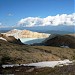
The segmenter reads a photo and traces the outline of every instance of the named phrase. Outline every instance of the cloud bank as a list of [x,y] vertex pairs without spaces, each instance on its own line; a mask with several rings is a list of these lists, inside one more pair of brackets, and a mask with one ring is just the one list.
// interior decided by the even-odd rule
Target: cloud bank
[[52,26],[65,25],[75,25],[75,13],[73,13],[68,15],[66,14],[59,15],[59,14],[55,16],[49,16],[44,18],[36,17],[29,17],[22,19],[18,22],[18,26],[30,27],[37,26],[46,26],[51,25]]

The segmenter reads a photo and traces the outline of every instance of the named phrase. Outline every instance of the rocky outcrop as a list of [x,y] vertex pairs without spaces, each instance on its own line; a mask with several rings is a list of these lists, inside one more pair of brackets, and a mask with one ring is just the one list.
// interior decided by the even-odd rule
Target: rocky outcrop
[[13,36],[7,36],[4,34],[0,34],[0,39],[3,40],[4,40],[11,43],[18,44],[24,44],[19,40],[21,39],[17,39]]
[[17,38],[45,38],[49,37],[50,34],[41,33],[29,31],[30,30],[19,30],[15,29],[10,31],[6,33],[3,33],[8,36],[13,36]]

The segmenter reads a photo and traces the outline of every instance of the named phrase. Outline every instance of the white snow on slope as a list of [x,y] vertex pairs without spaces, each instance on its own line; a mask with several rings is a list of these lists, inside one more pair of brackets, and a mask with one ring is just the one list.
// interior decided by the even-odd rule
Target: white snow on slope
[[5,38],[1,37],[0,38],[2,40],[7,41]]
[[69,48],[69,46],[66,46],[64,45],[59,47],[65,48]]
[[64,61],[60,60],[62,61],[47,61],[35,63],[28,64],[28,66],[32,66],[41,67],[53,67],[63,65],[67,65],[73,62],[68,60],[62,60]]
[[72,64],[73,62],[74,61],[69,61],[67,58],[66,60],[54,61],[46,61],[34,63],[26,64],[19,64],[21,65],[17,64],[7,65],[2,65],[3,68],[8,67],[19,66],[23,65],[24,66],[33,66],[41,68],[42,67],[52,67],[52,68],[56,66],[60,66]]

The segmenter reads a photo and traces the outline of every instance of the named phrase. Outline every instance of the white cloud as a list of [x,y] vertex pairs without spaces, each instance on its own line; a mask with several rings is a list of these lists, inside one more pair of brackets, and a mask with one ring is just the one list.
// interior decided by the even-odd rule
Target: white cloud
[[42,25],[43,23],[43,19],[38,17],[27,17],[29,18],[21,19],[18,23],[18,25],[23,25],[29,27],[33,26]]
[[49,16],[45,18],[35,17],[28,17],[20,20],[18,23],[19,27],[20,25],[23,26],[27,27],[40,26],[45,26],[50,25],[54,26],[63,25],[75,25],[75,13],[69,15],[65,14],[59,15],[59,14],[55,16]]

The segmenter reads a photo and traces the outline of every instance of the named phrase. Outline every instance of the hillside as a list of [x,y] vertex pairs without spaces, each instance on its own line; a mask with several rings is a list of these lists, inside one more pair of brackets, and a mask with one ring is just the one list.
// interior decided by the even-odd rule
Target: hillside
[[69,35],[63,35],[53,34],[55,35],[50,35],[49,38],[48,38],[42,42],[43,45],[48,46],[63,47],[75,48],[75,38],[73,34]]
[[43,61],[56,60],[67,59],[71,59],[69,60],[75,59],[75,49],[73,49],[67,48],[69,49],[65,48],[56,47],[46,46],[31,46],[25,45],[15,44],[5,41],[4,41],[0,39],[0,63],[5,64],[15,63],[13,64],[17,63],[19,64],[20,62],[21,64],[24,63],[22,64],[29,63]]

